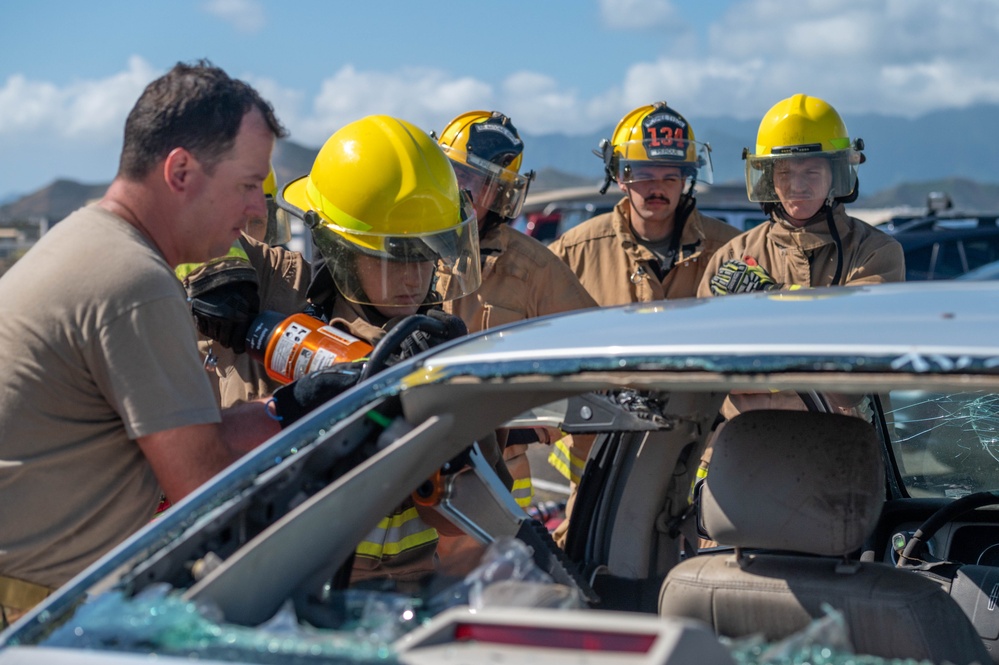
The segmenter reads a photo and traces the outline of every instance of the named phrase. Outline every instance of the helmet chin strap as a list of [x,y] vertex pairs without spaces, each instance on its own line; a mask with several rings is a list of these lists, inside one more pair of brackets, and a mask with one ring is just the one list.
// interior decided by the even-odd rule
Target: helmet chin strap
[[[833,208],[837,201],[830,191],[817,214],[823,213],[831,236],[836,247],[837,257],[837,265],[830,286],[841,286],[844,257],[843,243],[834,220]],[[785,219],[789,217],[781,202],[767,202],[760,205],[769,216],[775,210],[777,215]]]
[[837,266],[831,283],[832,287],[841,285],[842,274],[844,258],[843,244],[834,220],[832,200],[832,196],[830,195],[823,207],[826,214],[826,219],[830,234],[836,246],[837,254]]
[[674,216],[674,225],[670,245],[671,251],[673,251],[675,256],[679,256],[679,251],[682,233],[687,220],[689,216],[696,204],[693,191],[696,184],[696,178],[692,178],[686,191],[681,194]]

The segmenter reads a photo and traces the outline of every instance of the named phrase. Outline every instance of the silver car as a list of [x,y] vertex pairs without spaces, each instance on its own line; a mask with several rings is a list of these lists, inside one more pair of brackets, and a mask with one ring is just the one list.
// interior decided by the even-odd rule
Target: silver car
[[[999,662],[999,511],[999,429],[999,284],[995,283],[943,282],[810,290],[652,303],[552,316],[475,334],[394,365],[324,405],[218,476],[78,576],[0,636],[0,663],[166,662],[193,657],[230,662],[535,662],[706,663],[819,661],[851,653],[942,662]],[[480,566],[464,577],[430,576],[417,585],[350,585],[350,564],[357,542],[404,498],[412,495],[488,548]],[[563,549],[513,501],[480,444],[501,427],[544,427],[596,438],[577,492]]]

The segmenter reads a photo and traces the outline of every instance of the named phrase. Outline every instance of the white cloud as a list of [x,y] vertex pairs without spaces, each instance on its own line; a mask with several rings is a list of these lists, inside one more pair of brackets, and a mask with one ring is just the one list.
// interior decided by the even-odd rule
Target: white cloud
[[[982,102],[999,102],[993,63],[999,58],[999,17],[991,0],[967,0],[956,7],[931,0],[888,0],[876,4],[865,0],[801,0],[791,3],[780,0],[748,0],[734,6],[709,31],[708,53],[713,60],[734,66],[747,60],[757,64],[749,79],[736,86],[729,107],[747,117],[760,114],[772,103],[798,91],[823,97],[845,112],[916,116],[938,108]],[[711,75],[697,66],[698,74]]]
[[32,81],[21,75],[10,76],[0,89],[0,136],[23,138],[32,134],[59,137],[93,143],[120,138],[125,118],[146,85],[160,73],[139,56],[129,58],[127,69],[104,79],[77,81],[61,88],[45,81]]
[[490,85],[469,77],[451,77],[445,72],[431,68],[408,67],[392,72],[361,71],[352,66],[345,66],[323,82],[310,108],[303,109],[300,102],[291,103],[293,95],[283,94],[283,102],[274,102],[280,119],[286,123],[295,141],[309,145],[319,145],[334,131],[345,124],[370,114],[388,114],[405,119],[428,131],[439,129],[455,115],[468,109],[493,107],[494,93]]
[[292,140],[307,145],[319,145],[334,131],[345,124],[369,114],[388,114],[409,120],[421,128],[440,131],[454,116],[472,109],[499,110],[511,116],[519,128],[527,127],[530,133],[581,133],[606,123],[606,118],[593,113],[575,90],[564,89],[550,76],[528,71],[515,72],[502,81],[496,90],[489,83],[469,77],[455,77],[440,69],[409,67],[394,72],[362,71],[353,66],[345,66],[321,83],[319,92],[310,104],[300,92],[286,89],[271,80],[250,80],[274,106],[279,118],[290,130]]
[[503,84],[501,100],[496,109],[508,114],[519,129],[530,128],[530,133],[570,133],[589,130],[592,126],[592,120],[585,115],[585,111],[575,91],[560,89],[557,81],[548,76],[532,72],[522,71],[509,76]]
[[259,34],[266,26],[266,17],[262,3],[258,0],[207,0],[203,5],[203,10],[230,24],[236,31],[246,34]]
[[682,15],[674,6],[672,0],[600,0],[599,4],[601,17],[606,25],[612,29],[631,30],[637,29],[648,30],[666,27],[675,27],[682,22]]

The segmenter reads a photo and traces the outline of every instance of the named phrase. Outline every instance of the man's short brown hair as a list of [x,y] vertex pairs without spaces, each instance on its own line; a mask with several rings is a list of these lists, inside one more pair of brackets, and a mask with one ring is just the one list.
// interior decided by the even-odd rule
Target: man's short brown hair
[[130,112],[126,121],[118,175],[131,180],[143,179],[161,159],[165,159],[174,148],[182,147],[192,153],[210,172],[226,152],[232,149],[244,115],[255,108],[261,112],[268,126],[278,139],[288,134],[276,118],[272,106],[245,82],[229,77],[226,72],[205,60],[190,64],[178,63],[167,73],[148,85]]

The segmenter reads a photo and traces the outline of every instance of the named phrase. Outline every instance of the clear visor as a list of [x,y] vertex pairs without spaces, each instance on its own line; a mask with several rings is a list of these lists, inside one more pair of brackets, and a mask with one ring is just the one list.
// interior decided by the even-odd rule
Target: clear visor
[[356,303],[371,305],[400,314],[412,314],[422,305],[439,303],[473,293],[481,283],[477,223],[472,203],[465,198],[463,220],[459,225],[442,230],[400,235],[394,235],[346,229],[325,221],[313,230],[313,237],[324,258],[339,291],[347,299]]
[[470,192],[474,203],[479,209],[492,211],[505,218],[514,218],[519,215],[528,191],[530,178],[473,155],[445,146],[441,146],[450,159],[458,181],[459,187]]
[[653,140],[627,142],[615,147],[615,152],[618,156],[617,173],[617,182],[624,184],[646,180],[659,179],[651,169],[643,169],[639,166],[676,166],[682,170],[684,178],[695,178],[700,182],[709,184],[713,183],[713,173],[709,144],[683,139],[659,139]]
[[266,195],[267,219],[256,218],[249,220],[244,229],[245,233],[256,240],[272,246],[285,245],[290,241],[292,236],[291,231],[290,215],[287,211],[279,207],[274,197]]
[[830,199],[850,196],[857,186],[857,169],[862,160],[862,153],[853,149],[844,150],[802,153],[793,155],[747,155],[745,165],[747,193],[750,202],[780,202],[782,197],[787,200],[807,200]]

